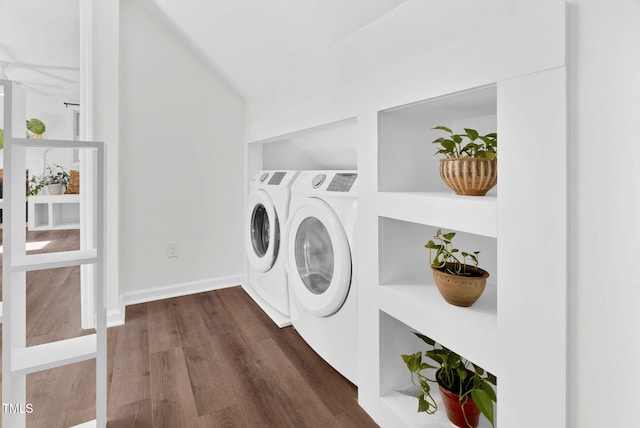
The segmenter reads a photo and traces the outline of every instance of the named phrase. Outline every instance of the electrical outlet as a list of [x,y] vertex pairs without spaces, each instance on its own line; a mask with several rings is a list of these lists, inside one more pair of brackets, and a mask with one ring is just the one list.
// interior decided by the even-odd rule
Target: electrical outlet
[[178,242],[168,242],[167,251],[167,257],[169,258],[173,258],[178,257]]

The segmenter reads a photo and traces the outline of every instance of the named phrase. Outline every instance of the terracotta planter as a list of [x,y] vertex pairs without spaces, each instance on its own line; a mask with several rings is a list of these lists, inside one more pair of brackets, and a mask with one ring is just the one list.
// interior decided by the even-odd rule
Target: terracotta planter
[[486,284],[486,280],[489,276],[488,272],[482,269],[467,265],[467,270],[477,272],[479,276],[463,276],[455,275],[442,271],[431,266],[435,283],[442,297],[449,303],[456,306],[468,307],[474,304],[484,291]]
[[463,406],[460,403],[458,395],[449,391],[439,384],[439,388],[448,418],[455,426],[463,428],[474,428],[478,426],[479,422],[480,410],[469,396]]
[[497,184],[497,159],[490,160],[483,158],[476,158],[469,157],[465,158],[449,158],[440,160],[440,175],[444,182],[458,195],[473,196],[483,196],[492,188]]

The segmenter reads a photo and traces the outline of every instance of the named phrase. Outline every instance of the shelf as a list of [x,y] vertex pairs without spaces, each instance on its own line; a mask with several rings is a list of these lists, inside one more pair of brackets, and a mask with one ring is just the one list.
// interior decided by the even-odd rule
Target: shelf
[[93,334],[64,340],[14,350],[12,356],[12,375],[23,375],[78,362],[96,357],[96,335]]
[[43,203],[72,204],[76,204],[80,202],[80,194],[60,194],[58,195],[39,195],[29,196],[29,200],[33,202],[38,204]]
[[[439,172],[441,155],[436,155],[437,146],[430,143],[435,139],[446,135],[443,131],[432,129],[440,125],[446,125],[457,133],[466,128],[476,129],[482,135],[497,131],[497,90],[495,85],[490,85],[396,107],[378,112],[379,127],[378,162],[378,187],[379,191],[436,192],[451,192],[441,179]],[[495,188],[488,193],[492,195],[498,194]]]
[[311,135],[315,135],[335,129],[356,125],[358,121],[357,117],[350,117],[344,119],[318,125],[293,131],[283,134],[259,140],[249,141],[248,145],[260,145],[294,139],[304,136]]
[[53,230],[76,229],[80,227],[80,194],[62,194],[60,195],[42,195],[30,196],[28,200],[29,208],[29,230],[37,231],[40,230]]
[[13,267],[13,271],[33,271],[37,270],[50,269],[87,264],[97,263],[97,252],[94,248],[93,250],[80,250],[60,252],[26,255],[15,259]]
[[20,148],[24,149],[31,148],[43,148],[45,149],[56,148],[79,149],[77,148],[90,149],[97,149],[102,148],[103,143],[91,141],[75,140],[64,140],[41,138],[37,139],[33,138],[17,138],[12,138],[14,144],[14,148]]
[[462,356],[498,376],[498,359],[497,354],[498,344],[497,321],[497,287],[488,283],[483,294],[475,304],[468,308],[457,307],[449,304],[441,297],[435,284],[417,280],[409,280],[395,284],[379,286],[379,306],[380,310],[419,332],[454,350]]
[[[400,391],[404,391],[410,388],[408,384],[406,388],[401,388],[397,391],[393,391],[381,397],[382,403],[387,406],[398,415],[407,427],[424,428],[450,428],[454,426],[448,419],[437,387],[432,389],[432,395],[438,405],[438,411],[432,415],[417,412],[418,402],[416,398]],[[491,428],[491,424],[482,414],[480,417],[478,428]]]
[[80,223],[72,221],[63,221],[51,226],[47,224],[39,224],[34,227],[30,227],[29,230],[32,231],[55,230],[80,229]]
[[248,142],[249,175],[258,170],[306,170],[329,169],[344,169],[348,170],[357,169],[358,117],[351,117],[345,119],[291,132],[261,140]]
[[493,196],[478,197],[474,196],[459,196],[451,192],[379,192],[377,198],[377,212],[379,216],[421,224],[425,224],[492,237],[497,237],[497,197]]
[[[378,217],[379,233],[379,276],[378,281],[381,285],[404,283],[406,279],[416,280],[416,284],[432,283],[432,272],[429,266],[429,250],[425,248],[425,244],[435,235],[440,226],[417,223],[385,217]],[[465,232],[455,229],[444,228],[444,232],[455,231],[456,235],[454,239],[456,248],[468,252],[479,251],[479,266],[490,273],[490,281],[495,284],[499,284],[497,264],[497,238]],[[395,214],[406,216],[413,215],[408,213],[404,214],[396,209]]]

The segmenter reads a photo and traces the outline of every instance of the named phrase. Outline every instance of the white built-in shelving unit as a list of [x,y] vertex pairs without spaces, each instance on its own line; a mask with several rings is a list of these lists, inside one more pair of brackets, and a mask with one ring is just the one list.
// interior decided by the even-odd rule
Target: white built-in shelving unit
[[[378,191],[375,195],[378,227],[379,278],[378,299],[381,350],[380,357],[380,400],[410,426],[443,426],[442,411],[433,416],[416,414],[417,400],[409,394],[403,393],[410,385],[408,373],[399,355],[426,349],[412,336],[411,331],[421,332],[495,374],[499,373],[498,350],[498,322],[497,215],[498,193],[495,188],[485,197],[459,197],[445,186],[439,175],[439,158],[433,155],[437,148],[429,142],[443,134],[432,127],[443,125],[462,131],[462,127],[471,127],[483,134],[497,131],[496,85],[487,86],[380,111],[378,115],[379,132]],[[429,268],[429,251],[423,246],[440,229],[456,232],[456,247],[471,252],[479,249],[481,266],[491,273],[488,286],[478,302],[468,309],[449,305],[439,294]]]
[[58,195],[37,195],[28,197],[28,228],[33,231],[42,230],[78,229],[80,226],[80,195],[76,194],[62,194]]
[[[107,355],[104,247],[104,143],[20,138],[24,133],[26,98],[23,88],[10,81],[0,80],[0,88],[4,96],[4,149],[3,252],[2,257],[3,283],[2,392],[3,402],[9,405],[2,415],[2,426],[17,428],[25,427],[27,410],[26,393],[26,375],[32,373],[95,358],[96,368],[96,419],[81,426],[106,427],[107,381]],[[94,189],[85,189],[96,193],[95,247],[91,249],[30,255],[26,253],[26,232],[24,227],[26,190],[25,179],[27,153],[31,148],[40,149],[52,147],[96,151],[97,164]],[[32,271],[91,264],[96,265],[97,277],[95,299],[96,314],[96,333],[33,346],[26,346],[26,274]]]
[[[363,363],[370,371],[372,358],[376,375],[361,377],[360,391],[362,404],[383,426],[434,427],[450,426],[440,412],[435,415],[417,414],[417,400],[406,392],[411,385],[408,371],[400,356],[427,349],[411,332],[421,332],[496,375],[498,379],[498,400],[495,411],[497,424],[501,426],[521,426],[520,415],[526,413],[526,403],[544,395],[549,418],[561,427],[566,417],[566,315],[566,69],[558,68],[457,91],[377,111],[377,157],[372,169],[375,182],[370,197],[364,196],[363,228],[369,228],[363,240],[365,246],[375,244],[376,252],[365,251],[360,260],[360,294],[364,287],[375,295],[366,294],[360,306],[362,320],[377,325],[378,334],[363,338],[361,353]],[[485,197],[457,196],[445,186],[439,176],[438,157],[432,156],[436,149],[430,142],[440,134],[431,128],[442,124],[457,130],[466,127],[478,129],[481,134],[497,131],[499,140],[498,159],[498,186]],[[439,295],[429,268],[429,252],[423,246],[440,229],[456,232],[456,247],[469,251],[480,250],[480,265],[491,273],[485,292],[471,308],[451,306]],[[550,383],[522,381],[530,369],[538,365],[541,349],[551,347],[557,360],[543,364],[544,376]],[[558,250],[550,260],[543,255],[548,248]],[[490,423],[481,415],[481,427]],[[378,265],[374,271],[362,267]]]

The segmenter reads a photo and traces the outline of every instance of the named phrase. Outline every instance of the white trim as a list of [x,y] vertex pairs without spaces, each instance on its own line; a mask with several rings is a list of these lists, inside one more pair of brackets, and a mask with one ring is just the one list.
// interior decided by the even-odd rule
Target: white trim
[[92,106],[93,98],[93,57],[92,53],[93,45],[92,41],[93,37],[93,1],[81,1],[79,4],[80,26],[79,30],[80,44],[80,104],[79,108],[80,112],[80,140],[91,141],[93,125],[93,110]]
[[[87,141],[92,141],[93,117],[93,66],[92,44],[93,32],[93,0],[79,2],[80,30],[80,139]],[[94,188],[93,172],[95,167],[95,160],[91,150],[79,150],[80,194],[80,245],[82,249],[95,248],[95,228],[93,222],[95,214],[92,192],[86,190]],[[81,328],[86,329],[95,328],[94,307],[95,298],[94,293],[96,281],[95,265],[84,265],[80,267],[81,273]]]
[[246,275],[242,274],[190,282],[151,288],[124,293],[122,299],[125,306],[182,296],[203,292],[239,286],[246,280]]
[[121,326],[125,324],[125,310],[124,305],[120,305],[122,306],[120,309],[107,311],[107,328]]

